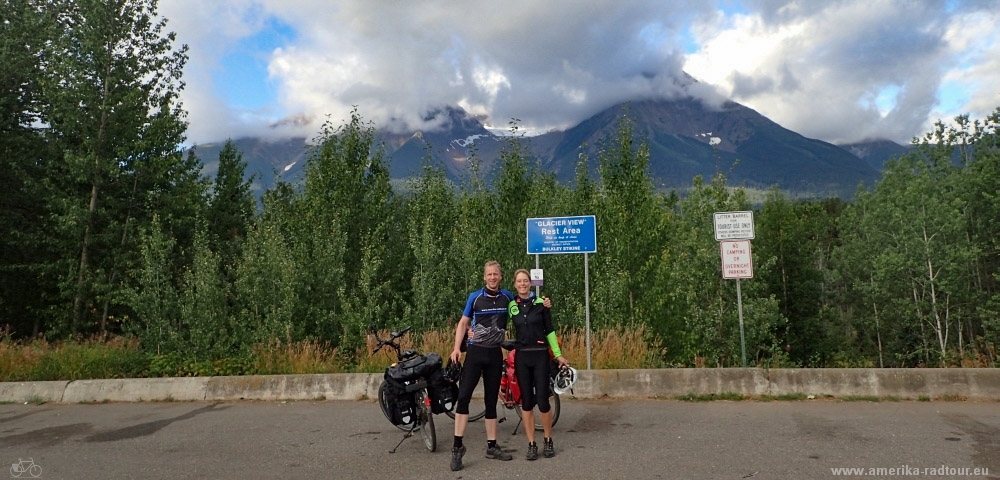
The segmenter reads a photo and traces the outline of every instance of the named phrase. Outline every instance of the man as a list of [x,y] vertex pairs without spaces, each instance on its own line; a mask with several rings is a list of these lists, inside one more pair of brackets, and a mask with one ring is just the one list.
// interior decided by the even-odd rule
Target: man
[[[505,461],[513,459],[510,454],[503,451],[497,443],[497,405],[503,360],[501,346],[505,339],[508,316],[508,305],[515,298],[509,291],[500,288],[502,274],[499,262],[489,261],[484,266],[484,288],[471,293],[455,332],[454,348],[450,356],[452,362],[461,361],[461,343],[465,342],[467,349],[456,405],[454,436],[451,464],[452,472],[463,469],[462,459],[466,451],[463,439],[469,416],[469,406],[474,390],[482,378],[485,404],[485,424],[487,443],[486,457]],[[551,303],[546,297],[544,306],[551,307]]]

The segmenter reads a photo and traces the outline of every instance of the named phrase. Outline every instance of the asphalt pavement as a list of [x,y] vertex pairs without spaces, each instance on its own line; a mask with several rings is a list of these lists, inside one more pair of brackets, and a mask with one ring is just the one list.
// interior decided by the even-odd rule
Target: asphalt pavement
[[[515,457],[507,463],[484,458],[486,440],[482,421],[471,423],[466,436],[465,470],[453,473],[448,469],[454,421],[443,415],[435,416],[438,451],[427,452],[418,436],[404,440],[402,432],[387,422],[373,401],[227,402],[169,402],[73,404],[0,404],[0,478],[87,479],[244,479],[437,478],[682,479],[929,478],[1000,478],[1000,404],[995,402],[841,401],[827,399],[795,401],[683,402],[675,400],[581,400],[565,398],[554,436],[557,456],[525,461],[526,440],[511,410],[500,427],[499,443]],[[852,475],[834,475],[839,468],[856,468]],[[403,440],[395,454],[389,452]]]

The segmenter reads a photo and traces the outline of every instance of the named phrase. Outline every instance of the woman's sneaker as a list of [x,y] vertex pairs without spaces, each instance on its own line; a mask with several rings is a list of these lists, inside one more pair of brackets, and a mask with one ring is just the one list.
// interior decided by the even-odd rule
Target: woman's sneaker
[[500,460],[507,461],[512,459],[512,455],[508,453],[503,451],[499,445],[495,446],[487,449],[486,454],[486,458],[496,459]]
[[543,439],[543,456],[546,458],[550,458],[554,457],[555,453],[554,448],[553,441],[550,437],[546,439]]
[[527,450],[526,459],[530,461],[536,460],[538,457],[538,445],[534,442],[530,442]]
[[462,458],[466,452],[466,448],[464,445],[460,447],[453,447],[452,452],[452,457],[450,466],[452,471],[460,471],[463,467]]

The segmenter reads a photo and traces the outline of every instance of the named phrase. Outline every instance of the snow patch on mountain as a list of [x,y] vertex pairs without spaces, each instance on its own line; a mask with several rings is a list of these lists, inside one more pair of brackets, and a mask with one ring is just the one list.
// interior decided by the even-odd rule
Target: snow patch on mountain
[[708,144],[714,146],[719,144],[723,141],[720,137],[714,136],[713,137],[712,132],[707,132],[697,135],[697,136],[705,138],[706,136],[708,139]]

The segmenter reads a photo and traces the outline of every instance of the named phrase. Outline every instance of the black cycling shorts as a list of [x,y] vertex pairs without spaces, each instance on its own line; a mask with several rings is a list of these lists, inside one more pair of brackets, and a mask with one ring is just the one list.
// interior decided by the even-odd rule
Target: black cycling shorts
[[524,411],[532,410],[537,405],[540,412],[545,413],[550,410],[549,396],[550,376],[550,359],[548,350],[530,350],[524,351],[518,350],[515,357],[515,370],[522,400],[521,405]]
[[459,393],[456,405],[456,414],[469,414],[469,406],[473,393],[481,377],[483,385],[486,419],[497,419],[497,406],[503,363],[503,356],[500,347],[482,347],[475,345],[469,345],[467,351],[461,379],[459,386]]

